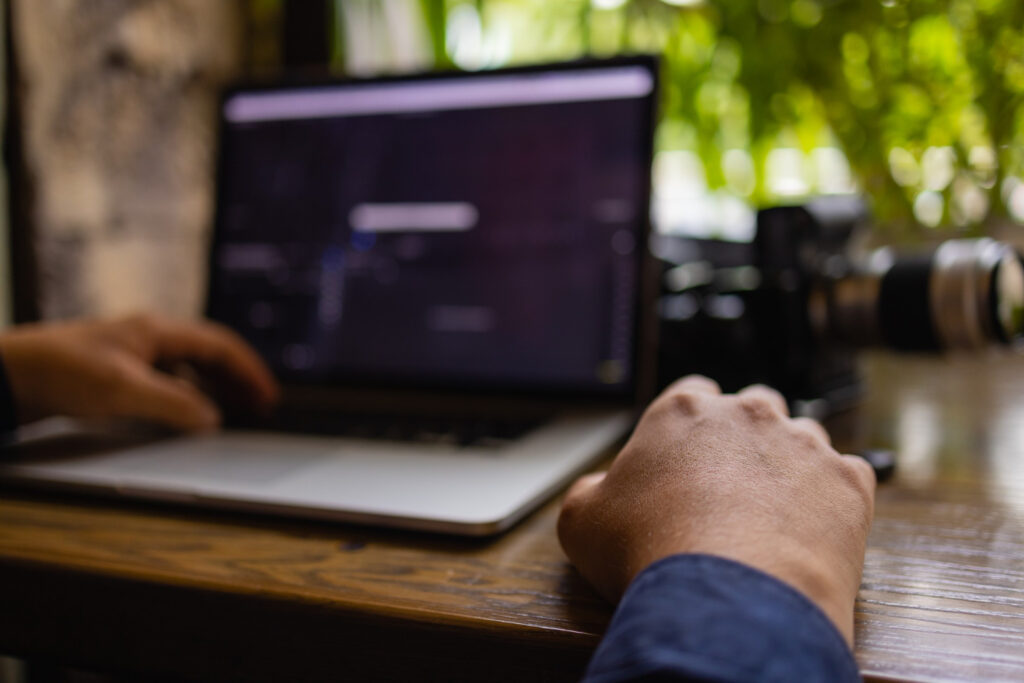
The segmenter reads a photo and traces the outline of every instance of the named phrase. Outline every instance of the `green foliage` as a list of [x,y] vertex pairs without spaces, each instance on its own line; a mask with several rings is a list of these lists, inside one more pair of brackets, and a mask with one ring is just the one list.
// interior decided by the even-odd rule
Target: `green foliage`
[[[916,233],[914,202],[926,192],[941,200],[943,214],[927,216],[933,225],[973,232],[1008,216],[1003,190],[1024,174],[1024,6],[1020,0],[682,0],[564,0],[556,3],[545,0],[422,0],[437,60],[443,63],[456,36],[445,34],[439,11],[450,13],[468,3],[480,14],[484,40],[510,45],[505,54],[484,64],[546,60],[650,50],[664,55],[664,102],[659,148],[693,150],[703,161],[709,186],[730,188],[757,204],[780,200],[767,169],[770,152],[780,147],[798,148],[807,154],[820,147],[840,146],[861,188],[875,200],[876,212],[895,232]],[[757,174],[753,187],[735,187],[723,162],[729,149],[749,152]],[[811,191],[815,189],[814,171],[808,171]]]
[[447,42],[446,23],[447,14],[445,0],[419,0],[427,31],[432,48],[432,55],[435,65],[439,68],[446,68],[451,66],[451,61],[448,55],[446,47]]

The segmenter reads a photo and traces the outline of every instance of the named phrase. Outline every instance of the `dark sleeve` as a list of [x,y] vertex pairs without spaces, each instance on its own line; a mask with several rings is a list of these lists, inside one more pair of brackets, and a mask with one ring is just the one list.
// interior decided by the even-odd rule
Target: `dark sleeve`
[[665,558],[643,571],[629,587],[616,612],[610,626],[591,661],[584,680],[590,683],[617,681],[860,681],[857,665],[843,637],[822,611],[799,592],[773,577],[739,563],[712,556],[690,554]]
[[14,399],[10,386],[2,357],[0,357],[0,444],[6,442],[18,425]]

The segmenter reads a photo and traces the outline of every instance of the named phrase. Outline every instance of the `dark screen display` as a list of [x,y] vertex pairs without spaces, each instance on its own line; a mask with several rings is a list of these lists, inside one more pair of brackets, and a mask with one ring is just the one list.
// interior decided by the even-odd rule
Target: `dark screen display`
[[[634,73],[632,89],[600,81],[601,70],[590,70],[588,86],[572,90],[580,74],[563,70],[539,89],[535,80],[545,75],[393,82],[382,88],[342,85],[306,91],[239,92],[225,100],[217,232],[212,259],[210,314],[245,336],[283,379],[318,382],[351,380],[620,392],[633,384],[640,259],[648,202],[650,104]],[[630,67],[649,79],[645,68]]]

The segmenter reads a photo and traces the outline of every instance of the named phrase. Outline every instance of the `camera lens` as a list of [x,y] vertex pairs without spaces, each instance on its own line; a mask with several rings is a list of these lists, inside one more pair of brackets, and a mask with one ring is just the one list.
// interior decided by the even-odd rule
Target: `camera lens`
[[932,310],[941,343],[944,348],[977,348],[994,341],[1007,343],[1020,335],[1021,311],[1024,283],[1024,274],[1019,257],[1011,248],[991,240],[958,240],[945,243],[935,253],[931,284]]
[[864,265],[851,274],[833,279],[811,297],[811,317],[821,334],[853,346],[882,345],[904,350],[978,349],[995,343],[1008,344],[1016,342],[1024,333],[1024,262],[1011,246],[986,238],[970,240],[949,240],[929,255],[894,258],[887,249],[874,252]]

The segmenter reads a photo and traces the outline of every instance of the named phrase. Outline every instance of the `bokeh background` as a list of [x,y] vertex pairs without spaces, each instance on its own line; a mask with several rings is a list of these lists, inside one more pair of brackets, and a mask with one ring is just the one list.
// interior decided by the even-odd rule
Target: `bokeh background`
[[[864,192],[870,197],[882,231],[895,240],[920,238],[925,231],[978,234],[1005,222],[1024,222],[1024,4],[1018,0],[561,0],[336,0],[331,9],[332,67],[338,72],[361,74],[434,67],[477,69],[530,62],[650,51],[664,55],[664,102],[658,138],[658,225],[662,230],[743,235],[749,224],[747,208],[797,200],[818,193]],[[264,1],[257,11],[272,12],[279,3]]]
[[236,78],[274,77],[298,68],[354,77],[430,69],[486,69],[508,65],[642,52],[663,55],[664,94],[658,129],[653,214],[658,231],[741,240],[751,237],[756,208],[825,194],[858,193],[868,198],[875,216],[874,241],[910,244],[986,234],[1024,244],[1024,3],[1019,0],[327,0],[9,0],[8,152],[15,279],[35,285],[36,291],[15,301],[17,319],[113,313],[147,307],[190,316],[201,309],[203,258],[212,212],[211,177],[216,97],[221,86]]

